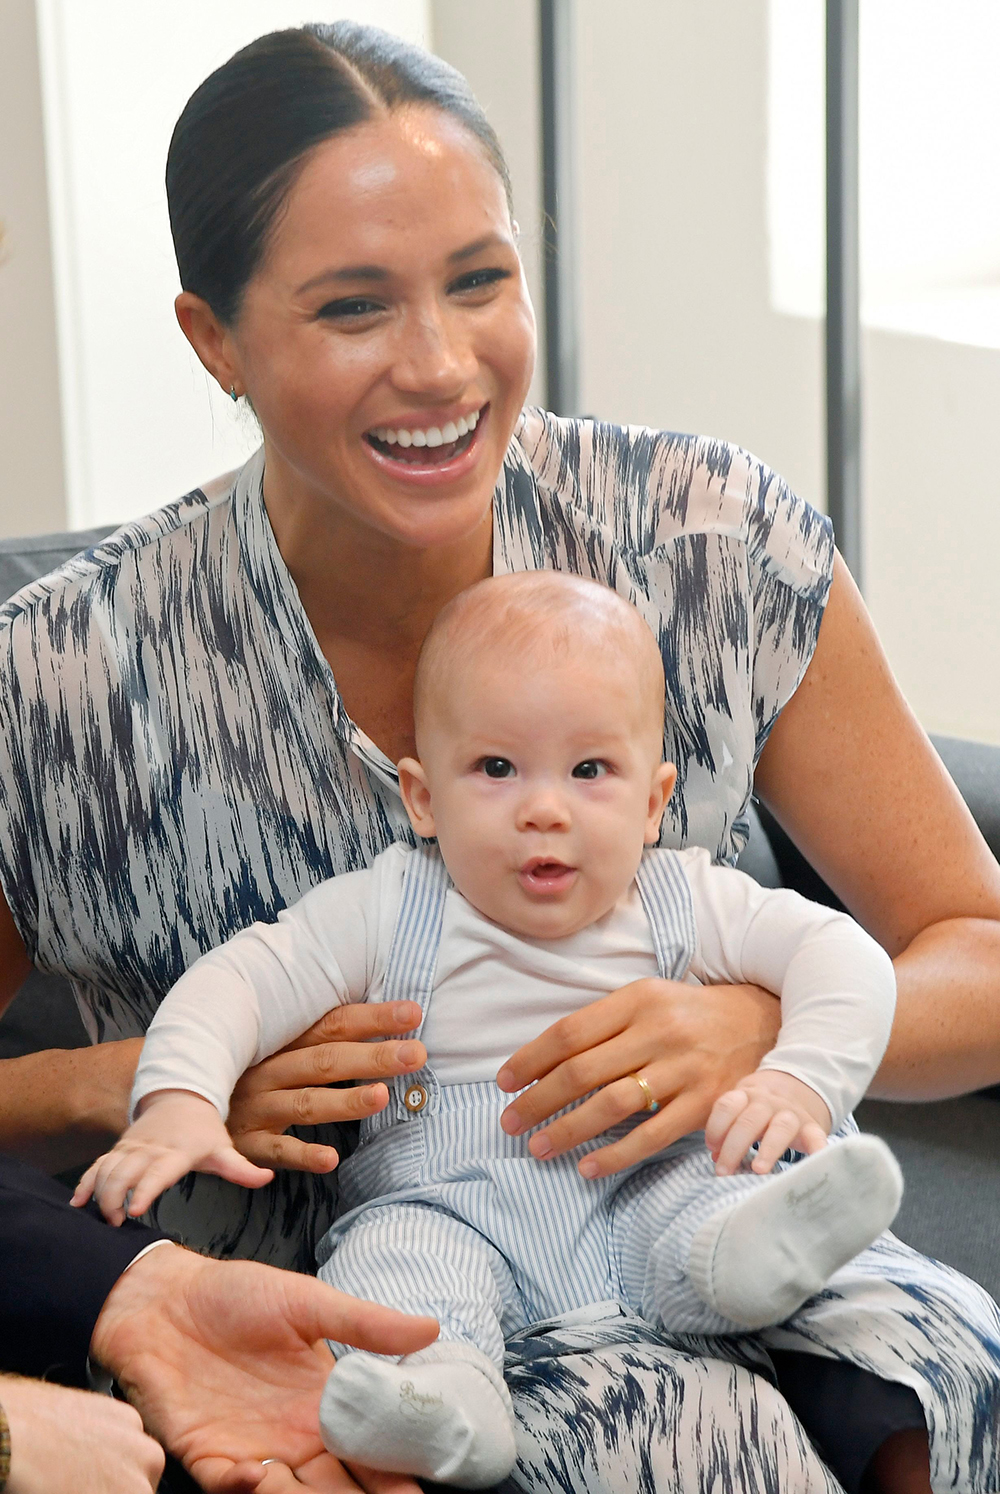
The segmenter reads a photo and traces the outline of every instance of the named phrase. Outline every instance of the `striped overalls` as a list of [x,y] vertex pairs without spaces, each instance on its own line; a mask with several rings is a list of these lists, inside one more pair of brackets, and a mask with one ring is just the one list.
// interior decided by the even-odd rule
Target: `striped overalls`
[[[604,1137],[565,1156],[540,1164],[527,1150],[527,1137],[507,1137],[498,1119],[511,1098],[491,1083],[439,1085],[430,1062],[420,1072],[390,1081],[390,1105],[363,1124],[361,1145],[340,1170],[343,1214],[322,1243],[320,1276],[343,1292],[439,1318],[442,1340],[471,1342],[504,1368],[505,1340],[522,1338],[533,1324],[572,1317],[596,1304],[620,1304],[674,1342],[741,1332],[703,1303],[690,1286],[684,1269],[692,1237],[705,1218],[766,1181],[751,1173],[717,1179],[700,1133],[692,1134],[630,1172],[588,1182],[578,1176],[578,1155],[607,1141]],[[935,1461],[949,1476],[934,1486],[978,1493],[997,1488],[997,1420],[1000,1413],[1000,1315],[977,1286],[885,1235],[832,1278],[827,1288],[783,1325],[757,1335],[759,1341],[847,1358],[887,1378],[913,1385],[924,1407]],[[449,876],[435,848],[427,846],[409,858],[381,999],[416,1001],[426,1019],[433,988]],[[682,979],[696,946],[692,901],[685,875],[673,855],[661,851],[645,857],[636,880],[663,978]],[[857,1130],[849,1119],[838,1135]]]

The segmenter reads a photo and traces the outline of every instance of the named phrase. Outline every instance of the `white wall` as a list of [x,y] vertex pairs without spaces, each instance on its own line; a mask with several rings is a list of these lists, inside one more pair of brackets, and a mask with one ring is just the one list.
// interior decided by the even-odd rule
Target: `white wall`
[[380,24],[424,44],[429,32],[426,0],[367,0],[314,6],[307,0],[240,0],[240,4],[178,0],[37,0],[58,314],[68,518],[73,527],[113,521],[149,511],[240,461],[258,443],[252,420],[236,411],[199,366],[175,324],[171,305],[178,289],[162,181],[171,129],[186,99],[204,77],[239,47],[268,30],[301,23],[320,11],[326,21],[346,15]]
[[65,477],[63,463],[56,331],[39,65],[33,0],[0,0],[0,537],[65,528]]
[[466,76],[504,146],[513,185],[515,216],[521,229],[520,250],[539,328],[539,348],[534,381],[529,392],[529,402],[542,403],[544,396],[544,311],[542,255],[542,201],[537,0],[431,0],[432,43],[434,51]]

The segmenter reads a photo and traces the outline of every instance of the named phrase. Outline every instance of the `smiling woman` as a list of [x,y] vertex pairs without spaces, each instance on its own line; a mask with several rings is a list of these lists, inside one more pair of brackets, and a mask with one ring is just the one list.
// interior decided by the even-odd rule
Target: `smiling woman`
[[[261,450],[239,471],[134,524],[10,601],[0,617],[0,881],[11,913],[0,921],[7,994],[30,959],[71,978],[97,1044],[88,1052],[8,1062],[0,1084],[0,1146],[44,1151],[55,1167],[92,1159],[123,1126],[141,1039],[167,990],[197,957],[257,920],[268,922],[327,877],[368,867],[395,842],[412,840],[395,765],[414,753],[413,681],[419,649],[442,608],[489,574],[556,569],[585,575],[631,600],[649,625],[666,673],[662,755],[678,767],[660,844],[700,845],[730,864],[744,845],[754,782],[850,907],[898,960],[899,1014],[879,1083],[899,1094],[951,1091],[1000,1079],[997,1004],[999,872],[892,682],[858,595],[835,557],[829,525],[760,462],[725,442],[524,412],[535,341],[500,146],[460,77],[438,60],[372,29],[341,22],[262,37],[211,75],[187,104],[171,143],[167,189],[183,290],[175,303],[181,327],[221,389],[250,400],[264,432]],[[814,1443],[853,1491],[875,1457],[878,1490],[926,1492],[928,1444],[936,1486],[973,1491],[993,1486],[1000,1375],[969,1376],[968,1332],[1000,1360],[1000,1326],[973,1284],[947,1279],[929,1325],[905,1315],[928,1270],[899,1245],[885,1255],[873,1329],[859,1349],[835,1300],[770,1339],[677,1345],[613,1305],[525,1333],[511,1348],[511,1384],[519,1425],[518,1487],[529,1491],[834,1490]],[[202,1175],[163,1195],[158,1221],[201,1248],[311,1267],[334,1210],[337,1154],[353,1138],[324,1126],[389,1111],[426,1058],[408,990],[393,1002],[339,1008],[239,1081],[226,1123],[240,1153],[278,1177],[255,1195]],[[774,1047],[779,1012],[762,988],[648,978],[594,1001],[510,1056],[504,1068],[507,1134],[533,1132],[554,1156],[604,1135],[624,1077],[644,1072],[656,1105],[624,1142],[592,1151],[607,1177],[702,1129],[715,1101]],[[836,1383],[833,1413],[808,1436],[773,1384],[790,1349],[797,1383]],[[598,758],[583,749],[578,791],[604,793]]]

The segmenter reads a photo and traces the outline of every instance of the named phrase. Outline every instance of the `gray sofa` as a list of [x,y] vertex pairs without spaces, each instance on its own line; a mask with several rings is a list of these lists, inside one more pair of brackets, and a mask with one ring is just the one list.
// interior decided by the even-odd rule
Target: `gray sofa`
[[[906,1193],[895,1231],[914,1246],[970,1274],[1000,1298],[1000,1242],[996,1239],[1000,1194],[1000,1091],[991,1091],[936,1103],[907,1105],[865,1101],[857,1114],[862,1127],[882,1135],[893,1147],[905,1172]],[[35,972],[30,976],[0,1023],[0,1057],[12,1057],[44,1047],[76,1047],[87,1041],[66,983]],[[1000,749],[948,738],[936,738],[936,745],[996,856],[1000,857]],[[754,812],[751,838],[740,865],[766,886],[789,885],[821,901],[833,903],[837,900],[772,819],[762,810]],[[103,530],[0,542],[0,600],[110,532]]]

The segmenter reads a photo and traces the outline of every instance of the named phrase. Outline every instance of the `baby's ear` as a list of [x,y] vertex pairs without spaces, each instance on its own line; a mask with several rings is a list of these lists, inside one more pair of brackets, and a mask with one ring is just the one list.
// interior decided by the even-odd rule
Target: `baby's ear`
[[675,785],[678,772],[674,764],[665,762],[660,764],[653,776],[649,799],[645,838],[646,845],[654,845],[659,839],[662,817]]
[[397,767],[401,797],[415,833],[422,838],[433,838],[436,833],[431,805],[431,795],[423,767],[416,759],[407,757],[400,760]]

